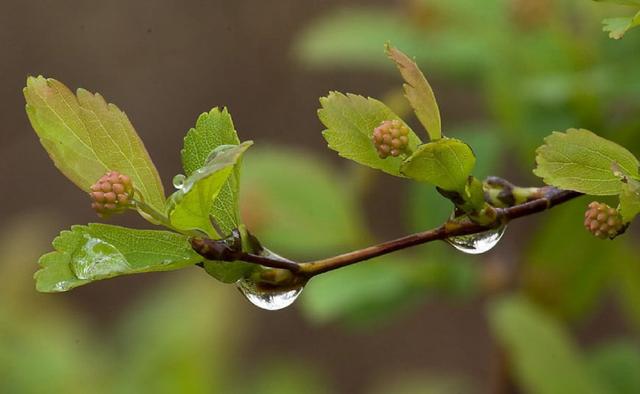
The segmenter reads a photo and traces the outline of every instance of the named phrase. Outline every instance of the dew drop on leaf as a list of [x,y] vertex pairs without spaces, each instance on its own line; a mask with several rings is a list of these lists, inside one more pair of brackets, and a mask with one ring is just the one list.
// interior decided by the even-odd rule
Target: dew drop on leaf
[[181,174],[177,174],[179,175],[174,176],[172,180],[173,186],[177,189],[182,189],[184,182],[186,178],[185,175]]
[[457,249],[468,254],[480,254],[488,251],[494,247],[499,241],[505,232],[506,226],[500,226],[502,227],[475,234],[466,235],[451,237],[446,239],[447,242]]
[[236,286],[249,301],[256,306],[262,309],[269,310],[278,310],[290,306],[297,298],[303,289],[303,286],[295,287],[294,288],[288,287],[284,289],[261,289],[252,280],[242,278],[236,282]]

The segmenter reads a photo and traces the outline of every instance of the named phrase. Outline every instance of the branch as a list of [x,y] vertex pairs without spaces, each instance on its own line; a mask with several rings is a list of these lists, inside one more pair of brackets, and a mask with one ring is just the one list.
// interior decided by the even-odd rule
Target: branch
[[443,240],[455,236],[467,235],[479,233],[499,227],[515,219],[535,214],[544,211],[582,195],[578,192],[557,189],[552,187],[539,188],[535,199],[520,204],[504,208],[495,208],[497,214],[495,220],[490,223],[483,225],[469,221],[461,222],[449,221],[438,227],[433,229],[413,234],[358,250],[328,258],[309,262],[300,263],[277,257],[259,255],[238,250],[231,250],[228,243],[224,241],[198,238],[191,240],[195,250],[206,258],[211,260],[234,261],[239,260],[260,265],[267,267],[288,270],[297,275],[308,279],[319,274],[323,273],[386,254],[418,245],[438,240]]

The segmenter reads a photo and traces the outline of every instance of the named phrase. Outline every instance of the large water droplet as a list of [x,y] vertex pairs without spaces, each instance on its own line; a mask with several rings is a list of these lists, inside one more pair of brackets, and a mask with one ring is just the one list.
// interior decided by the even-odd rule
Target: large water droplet
[[255,283],[247,279],[241,279],[236,282],[236,286],[249,301],[256,306],[262,309],[269,310],[278,310],[290,306],[297,298],[303,289],[303,286],[295,287],[294,288],[288,287],[285,289],[262,289]]
[[186,176],[182,174],[177,174],[179,175],[174,176],[172,180],[173,186],[177,189],[182,189],[183,187]]
[[500,226],[502,227],[475,234],[466,235],[451,237],[446,239],[447,242],[457,249],[465,253],[472,254],[480,254],[488,251],[494,247],[499,241],[505,232],[506,226]]
[[127,262],[126,258],[112,245],[101,240],[87,236],[84,244],[72,257],[71,266],[75,274],[79,279],[88,280],[92,280],[107,277],[119,273],[128,272],[131,268]]

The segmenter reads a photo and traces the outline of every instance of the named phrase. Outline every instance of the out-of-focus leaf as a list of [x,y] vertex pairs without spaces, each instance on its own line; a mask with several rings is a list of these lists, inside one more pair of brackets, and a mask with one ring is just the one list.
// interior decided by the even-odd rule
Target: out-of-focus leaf
[[545,144],[538,148],[536,157],[537,167],[533,172],[543,179],[545,183],[564,189],[573,190],[592,195],[612,195],[619,194],[621,190],[621,183],[612,170],[612,165],[615,163],[632,176],[638,176],[639,161],[627,149],[613,142],[598,136],[590,131],[582,129],[570,129],[563,133],[555,132],[545,139]]
[[[181,152],[183,166],[186,176],[190,176],[195,171],[204,166],[211,153],[221,145],[236,145],[240,143],[230,115],[226,108],[221,111],[216,107],[209,112],[201,114],[197,119],[195,128],[190,129],[184,139],[184,146]],[[240,167],[238,164],[222,187],[214,202],[210,213],[216,219],[217,223],[224,233],[228,234],[239,225],[238,194],[238,188],[240,176]]]
[[[615,261],[635,260],[629,255],[624,236],[613,242],[605,242],[597,239],[584,229],[582,222],[585,204],[578,201],[556,207],[543,221],[536,230],[536,234],[527,249],[522,270],[522,284],[528,295],[556,314],[564,317],[575,318],[581,317],[597,303],[603,291],[610,282],[612,273],[615,269]],[[580,248],[567,247],[567,242],[580,246]]]
[[615,39],[621,39],[625,34],[629,30],[639,25],[640,25],[640,10],[635,15],[627,17],[620,17],[604,19],[603,22],[603,31],[609,32],[609,37]]
[[402,174],[413,179],[433,184],[445,190],[456,191],[463,190],[469,176],[475,164],[476,159],[473,152],[469,146],[460,140],[448,138],[444,138],[418,146],[420,147],[404,162],[400,170]]
[[539,394],[577,393],[590,394],[608,393],[603,383],[589,371],[588,365],[569,335],[561,325],[531,303],[520,297],[509,297],[500,299],[492,304],[489,311],[490,324],[493,333],[506,350],[518,382],[524,391]]
[[169,197],[167,204],[167,211],[170,222],[176,228],[183,231],[194,230],[200,230],[213,238],[221,238],[230,234],[219,234],[213,226],[209,217],[214,202],[245,151],[253,144],[250,140],[239,145],[219,146],[220,151],[213,154],[203,167],[193,172],[184,182],[181,188]]
[[201,261],[202,257],[193,251],[186,236],[172,232],[149,230],[138,230],[103,224],[90,224],[86,226],[73,226],[70,231],[63,231],[52,243],[56,250],[41,257],[39,263],[42,267],[35,275],[37,291],[54,292],[66,291],[89,282],[121,275],[147,272],[175,270]]
[[239,387],[233,391],[245,394],[298,394],[303,392],[306,394],[321,394],[333,392],[328,387],[328,380],[323,378],[318,372],[319,368],[309,365],[303,360],[277,359],[268,359],[258,368],[259,374],[249,381],[251,382],[245,387]]
[[441,121],[439,109],[432,88],[423,74],[414,61],[398,49],[388,44],[385,47],[388,56],[395,62],[405,82],[403,86],[405,92],[405,96],[413,109],[418,119],[426,129],[430,138],[432,141],[441,138]]
[[357,264],[337,270],[329,275],[322,275],[310,281],[302,294],[301,305],[305,314],[314,321],[325,323],[334,320],[340,320],[355,324],[376,320],[402,308],[415,299],[417,287],[412,283],[410,267],[405,262],[394,255],[387,257],[379,258],[374,262]]
[[336,170],[305,152],[288,149],[271,147],[254,150],[244,161],[245,174],[242,181],[241,207],[243,219],[251,232],[256,234],[264,245],[277,252],[305,257],[353,247],[358,240],[362,239],[363,225],[345,179],[338,175]]
[[636,394],[640,392],[640,346],[635,342],[622,340],[602,345],[590,352],[588,361],[592,372],[596,376],[608,386],[609,392],[619,394]]
[[237,382],[231,378],[234,352],[242,341],[246,322],[235,302],[242,302],[235,289],[229,287],[213,286],[207,276],[196,274],[179,277],[170,284],[158,288],[132,307],[123,319],[118,331],[118,373],[113,375],[114,392],[125,394],[136,394],[142,392],[163,394],[178,393],[201,394],[235,392]]
[[[106,393],[105,385],[111,368],[108,349],[104,348],[85,327],[78,314],[66,309],[60,298],[40,295],[33,291],[32,267],[40,249],[47,247],[54,220],[50,212],[34,210],[6,221],[0,231],[0,277],[3,281],[0,290],[0,344],[0,392],[23,394],[56,393],[84,394],[89,386],[95,394]],[[39,365],[34,368],[34,361]]]
[[466,0],[438,0],[425,5],[429,18],[426,24],[417,23],[410,18],[414,13],[408,10],[406,15],[391,7],[381,8],[370,7],[346,8],[333,11],[309,24],[295,43],[295,52],[298,58],[307,64],[324,67],[345,67],[375,69],[390,71],[381,50],[381,43],[390,41],[415,58],[419,65],[437,69],[441,73],[451,75],[476,75],[493,61],[491,57],[492,37],[504,34],[504,23],[500,21],[502,3],[498,2],[470,2]]
[[616,4],[621,5],[626,5],[633,6],[635,5],[640,6],[640,0],[595,0],[593,1],[599,2]]
[[398,376],[390,376],[386,375],[380,382],[377,382],[370,392],[373,394],[463,394],[475,392],[470,388],[472,387],[465,377],[457,376],[450,376],[429,371],[421,371],[408,374],[404,373]]
[[117,171],[127,175],[131,178],[136,189],[147,204],[159,211],[163,211],[165,199],[163,187],[159,175],[144,146],[125,113],[113,104],[108,104],[101,95],[91,93],[83,89],[78,89],[76,96],[63,84],[58,81],[40,76],[28,78],[24,92],[27,114],[44,147],[60,171],[79,187],[85,191],[109,170]]
[[[379,169],[391,175],[400,176],[400,167],[403,160],[399,157],[389,157],[383,160],[379,157],[372,141],[373,130],[385,120],[402,120],[384,104],[376,99],[350,94],[344,94],[331,91],[329,95],[320,99],[321,107],[318,111],[318,116],[327,129],[323,133],[329,147],[338,152],[340,156],[357,162],[375,169]],[[409,127],[405,125],[410,130],[408,148],[413,151],[421,141]]]
[[[640,271],[640,263],[638,262],[637,255],[631,248],[627,248],[627,255],[620,258],[611,258],[610,260],[615,267],[613,279],[614,284],[613,291],[615,292],[621,312],[624,314],[630,324],[640,331],[640,301]],[[620,237],[616,241],[620,241],[624,238]]]

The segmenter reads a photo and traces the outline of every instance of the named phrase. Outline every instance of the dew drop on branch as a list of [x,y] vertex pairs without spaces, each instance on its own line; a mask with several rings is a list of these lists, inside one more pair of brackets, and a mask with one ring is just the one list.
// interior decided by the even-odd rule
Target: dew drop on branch
[[288,287],[284,289],[261,289],[253,281],[246,279],[241,279],[236,282],[236,286],[249,301],[256,306],[262,309],[269,310],[278,310],[290,306],[297,298],[302,291],[303,286],[296,287],[294,288]]
[[503,235],[506,229],[506,226],[502,226],[498,228],[475,234],[466,235],[451,237],[446,239],[447,242],[457,249],[468,254],[480,254],[488,251],[494,247],[499,241]]

